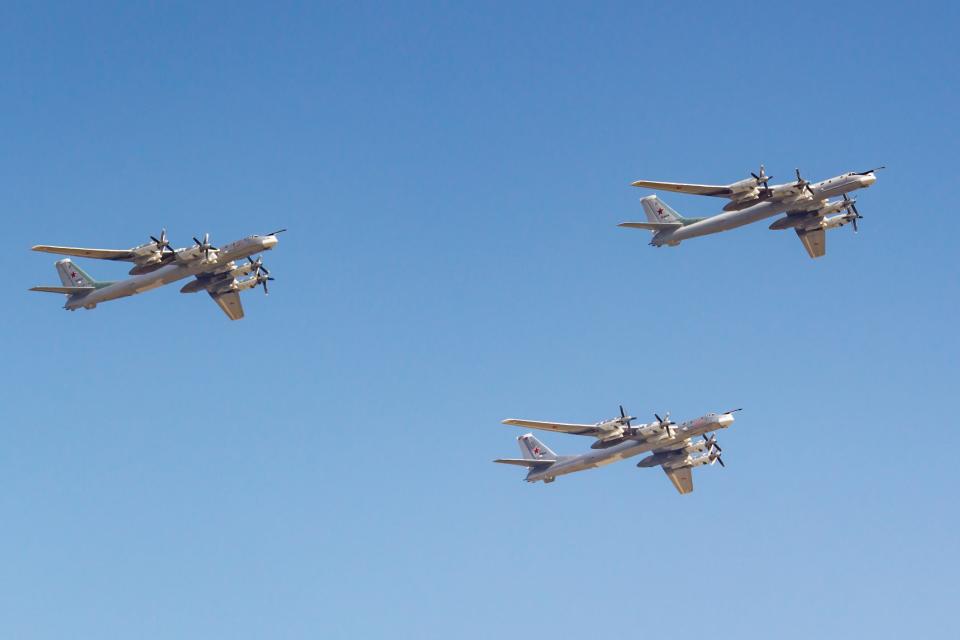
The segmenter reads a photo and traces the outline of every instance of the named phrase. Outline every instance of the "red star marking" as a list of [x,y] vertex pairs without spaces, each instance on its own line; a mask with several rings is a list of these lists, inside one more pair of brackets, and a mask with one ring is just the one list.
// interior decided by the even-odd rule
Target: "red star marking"
[[659,207],[657,210],[658,215],[661,217],[663,216],[664,211],[662,207]]
[[541,451],[539,447],[535,447],[533,450],[533,453],[538,456],[540,455]]
[[78,274],[74,271],[70,273],[71,277],[76,277],[77,275]]

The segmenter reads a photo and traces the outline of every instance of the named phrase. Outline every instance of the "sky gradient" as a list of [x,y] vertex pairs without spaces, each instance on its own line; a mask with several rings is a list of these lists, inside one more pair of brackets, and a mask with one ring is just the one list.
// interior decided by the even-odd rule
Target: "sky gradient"
[[[0,9],[3,133],[0,190],[6,215],[0,470],[0,636],[7,638],[444,638],[650,636],[688,632],[719,638],[956,637],[959,559],[957,498],[958,278],[955,202],[958,10],[954,4],[732,5],[621,3],[328,3],[212,3],[9,3]],[[810,181],[886,163],[874,186],[858,193],[862,229],[829,231],[826,257],[811,261],[793,233],[755,225],[671,248],[648,247],[649,234],[615,226],[642,217],[636,178],[732,183],[762,164],[780,182],[798,167]],[[28,251],[34,243],[127,248],[164,228],[178,247],[207,231],[214,243],[288,227],[265,262],[277,278],[269,294],[244,293],[247,318],[231,323],[207,297],[166,288],[87,311],[65,313],[60,297],[26,290],[57,281],[52,257]],[[593,422],[616,415],[618,403],[642,418],[669,410],[676,419],[744,406],[721,440],[727,465],[695,470],[695,493],[680,497],[661,472],[626,462],[536,486],[491,459],[516,456],[518,429],[498,424],[505,417]],[[713,215],[716,199],[663,195],[684,216]],[[561,454],[585,450],[587,439],[545,433],[541,438]],[[87,260],[80,264],[96,278],[122,278],[124,266]]]

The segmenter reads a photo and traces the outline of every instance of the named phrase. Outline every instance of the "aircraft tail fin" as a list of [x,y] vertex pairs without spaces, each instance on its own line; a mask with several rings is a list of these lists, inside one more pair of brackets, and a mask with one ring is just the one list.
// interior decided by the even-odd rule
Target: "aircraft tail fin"
[[532,434],[529,433],[518,437],[518,443],[524,459],[529,460],[539,460],[552,461],[557,459],[556,453],[538,439]]
[[641,199],[641,203],[648,221],[652,223],[678,223],[685,226],[702,218],[686,218],[673,209],[656,195],[651,195]]
[[73,263],[70,259],[63,259],[56,262],[56,268],[59,276],[64,287],[79,288],[87,288],[94,287],[98,282],[78,266]]

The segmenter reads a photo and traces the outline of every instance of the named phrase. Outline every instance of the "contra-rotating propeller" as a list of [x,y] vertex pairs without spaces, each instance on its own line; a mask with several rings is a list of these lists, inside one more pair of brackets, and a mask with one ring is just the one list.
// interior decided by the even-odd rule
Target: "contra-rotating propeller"
[[859,214],[855,204],[855,199],[851,199],[845,192],[843,195],[844,207],[848,212],[853,214],[852,223],[853,229],[855,233],[858,232],[857,219],[863,219],[863,216]]
[[765,174],[765,168],[762,163],[760,166],[759,174],[753,173],[751,171],[751,175],[755,180],[758,186],[763,184],[764,191],[769,193],[769,189],[768,182],[773,178]]
[[706,434],[703,434],[703,438],[706,443],[708,449],[712,451],[714,448],[718,451],[722,451],[722,449],[717,442],[717,438],[716,434],[712,434],[709,438]]
[[725,464],[722,459],[720,454],[719,449],[716,451],[712,451],[708,454],[711,461],[715,461],[720,463],[721,467],[725,467]]
[[656,412],[654,415],[658,422],[661,427],[666,429],[669,437],[673,437],[675,434],[675,429],[673,429],[675,423],[670,420],[670,412],[665,413],[665,418],[661,418]]
[[175,251],[168,241],[165,228],[162,230],[159,238],[153,236],[149,236],[155,245],[157,250],[160,252],[161,258],[163,258],[165,248],[171,254],[175,254]]
[[209,260],[209,256],[211,251],[215,252],[219,250],[218,248],[210,244],[209,239],[209,233],[205,233],[203,243],[195,237],[192,238],[196,244],[203,252],[205,256],[205,259]]
[[247,259],[253,267],[253,270],[255,274],[259,275],[261,272],[269,275],[269,271],[263,264],[263,256],[258,256],[257,260],[254,260],[248,256]]
[[795,171],[797,179],[796,185],[798,189],[808,191],[811,195],[815,195],[811,187],[809,182],[802,178],[798,167]]
[[255,277],[257,283],[253,286],[262,285],[265,295],[268,295],[268,281],[272,281],[276,279],[270,276],[265,273],[259,273],[259,271]]
[[635,419],[635,417],[626,414],[624,408],[621,404],[619,407],[620,411],[620,415],[619,419],[617,419],[620,424],[624,426],[627,433],[632,433],[633,429],[631,423],[631,421]]

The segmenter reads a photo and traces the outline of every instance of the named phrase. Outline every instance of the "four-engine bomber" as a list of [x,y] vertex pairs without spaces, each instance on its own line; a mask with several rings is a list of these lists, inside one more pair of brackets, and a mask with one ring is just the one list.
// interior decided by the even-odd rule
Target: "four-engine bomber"
[[[278,242],[277,235],[282,229],[263,236],[255,235],[218,247],[212,246],[207,233],[202,240],[194,238],[194,245],[180,249],[173,249],[167,240],[166,231],[162,231],[159,238],[151,236],[151,242],[128,250],[93,249],[46,245],[35,245],[33,251],[134,263],[129,272],[133,277],[121,281],[97,281],[69,259],[60,260],[55,264],[63,286],[37,286],[30,290],[68,295],[64,309],[92,309],[101,303],[138,294],[192,276],[196,279],[181,287],[182,294],[205,290],[231,320],[237,320],[245,316],[238,293],[261,285],[267,294],[267,283],[274,279],[263,265],[262,256],[255,261],[249,256],[272,249]],[[248,260],[238,266],[236,260]]]
[[532,434],[525,434],[517,438],[523,458],[513,459],[498,459],[493,462],[528,467],[527,482],[552,482],[559,476],[602,466],[644,453],[652,453],[638,463],[638,467],[660,466],[681,494],[693,492],[692,468],[719,462],[724,467],[715,435],[708,437],[707,433],[727,428],[734,423],[733,413],[741,409],[718,413],[711,413],[680,424],[671,421],[668,413],[662,418],[654,413],[656,421],[634,427],[631,422],[637,419],[627,415],[621,405],[619,417],[590,424],[550,422],[519,419],[504,419],[503,424],[578,435],[587,435],[597,438],[589,452],[579,455],[559,456]]

